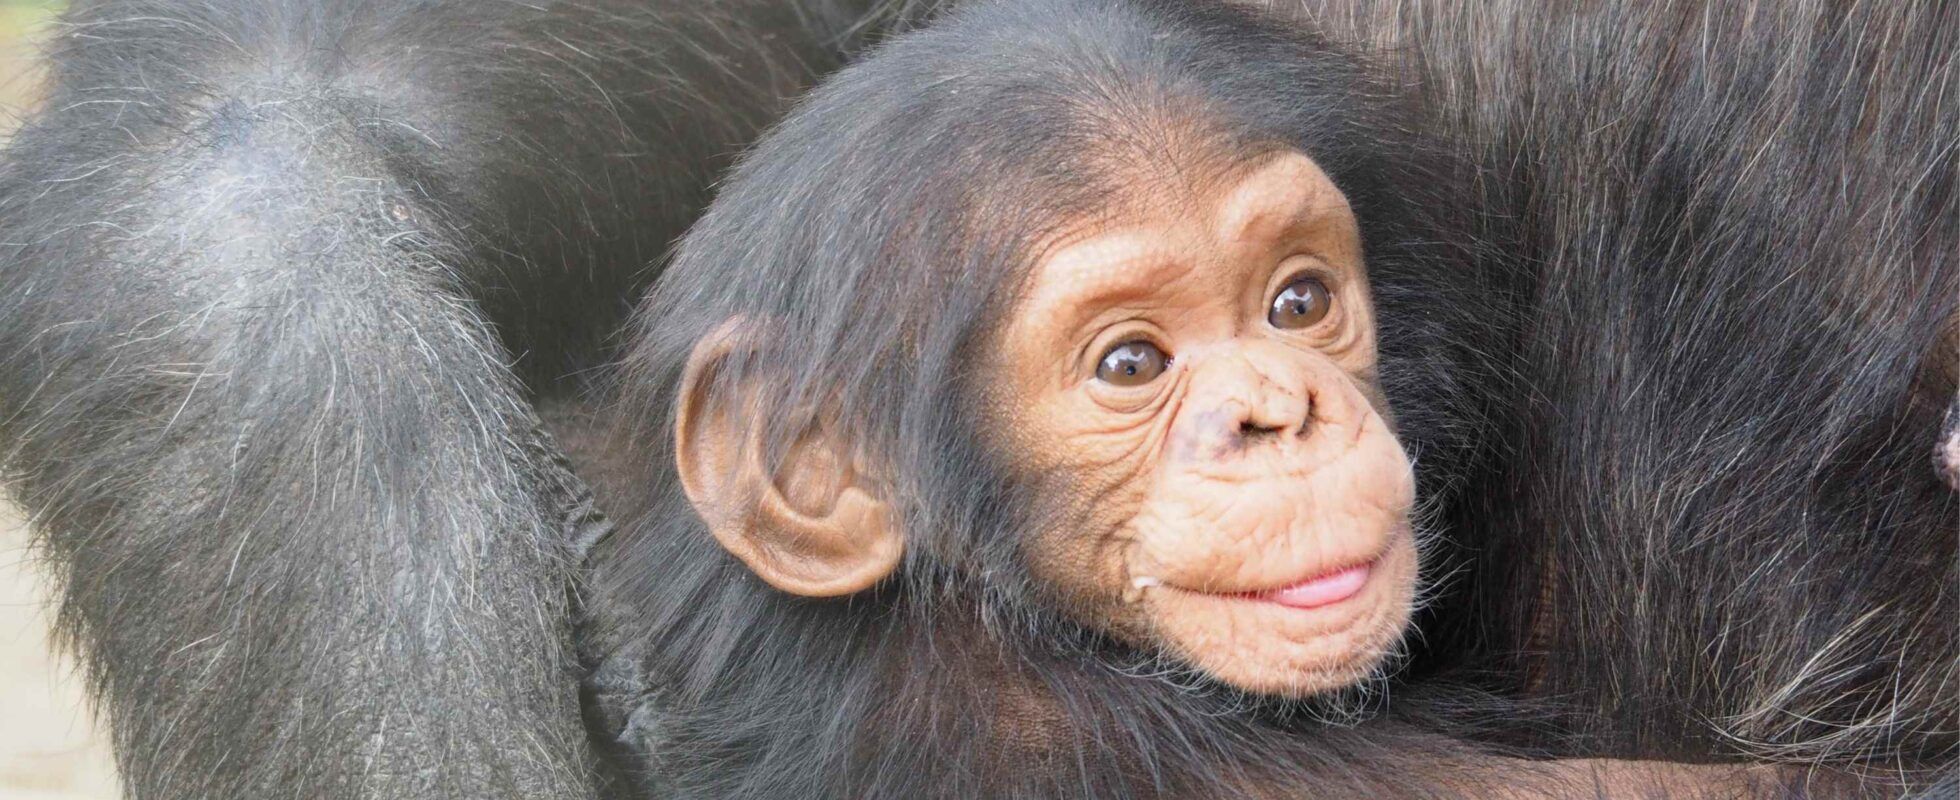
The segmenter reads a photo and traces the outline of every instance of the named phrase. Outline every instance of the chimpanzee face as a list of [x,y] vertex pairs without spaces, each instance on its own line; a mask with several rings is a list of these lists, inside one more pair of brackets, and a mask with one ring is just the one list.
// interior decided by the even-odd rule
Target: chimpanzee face
[[[1356,221],[1344,196],[1311,159],[1291,150],[1230,168],[1137,171],[1094,220],[1065,226],[1023,277],[1010,311],[989,338],[994,414],[986,431],[1004,466],[1041,484],[1045,529],[1023,532],[1031,576],[1078,621],[1146,646],[1154,645],[1229,684],[1256,692],[1299,697],[1360,682],[1396,643],[1410,616],[1418,565],[1409,520],[1413,499],[1412,469],[1380,409],[1373,320]],[[676,465],[686,492],[723,546],[778,589],[810,596],[843,596],[875,585],[900,567],[908,538],[894,508],[888,465],[868,462],[845,413],[817,414],[778,458],[764,458],[751,396],[768,388],[748,379],[731,388],[713,377],[730,355],[755,345],[766,323],[736,319],[698,344],[681,389],[676,428]]]
[[1309,157],[1288,151],[1201,187],[1152,193],[1158,200],[1066,232],[1035,266],[1025,296],[1005,326],[996,373],[1009,383],[1000,411],[1013,466],[1068,486],[1060,528],[1033,533],[1027,558],[1039,580],[1056,588],[1067,605],[1119,636],[1156,644],[1218,679],[1249,691],[1298,696],[1356,683],[1381,661],[1409,622],[1418,563],[1409,521],[1414,485],[1411,466],[1381,410],[1372,311],[1356,221],[1343,194]]

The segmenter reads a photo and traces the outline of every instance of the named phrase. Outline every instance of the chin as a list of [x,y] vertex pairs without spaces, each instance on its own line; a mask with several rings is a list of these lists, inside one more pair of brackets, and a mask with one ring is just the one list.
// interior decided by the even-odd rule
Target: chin
[[1247,692],[1293,699],[1311,698],[1362,684],[1378,675],[1408,629],[1414,606],[1417,560],[1411,536],[1404,534],[1372,565],[1368,582],[1356,593],[1336,603],[1304,609],[1241,596],[1210,594],[1163,586],[1149,601],[1160,633],[1188,663],[1215,679]]

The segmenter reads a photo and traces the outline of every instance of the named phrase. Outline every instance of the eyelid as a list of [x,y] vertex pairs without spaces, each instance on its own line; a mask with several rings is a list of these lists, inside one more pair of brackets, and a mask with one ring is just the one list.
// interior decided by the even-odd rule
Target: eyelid
[[1328,264],[1318,256],[1308,253],[1301,253],[1282,259],[1274,272],[1275,280],[1269,282],[1265,295],[1265,302],[1270,306],[1271,301],[1286,287],[1296,281],[1305,278],[1315,278],[1322,282],[1331,298],[1337,298],[1344,282],[1340,270]]

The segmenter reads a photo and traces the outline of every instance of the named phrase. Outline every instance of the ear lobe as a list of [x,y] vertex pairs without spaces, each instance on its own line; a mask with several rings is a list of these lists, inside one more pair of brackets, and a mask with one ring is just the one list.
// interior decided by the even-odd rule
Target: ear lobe
[[786,451],[774,470],[767,467],[759,415],[750,385],[730,385],[715,375],[735,356],[741,356],[756,328],[743,319],[728,321],[696,345],[684,372],[675,423],[676,468],[684,491],[719,543],[763,580],[780,590],[809,597],[842,596],[867,589],[895,571],[903,555],[903,538],[891,520],[889,505],[864,483],[862,470],[855,469],[852,444],[833,426],[818,421]]

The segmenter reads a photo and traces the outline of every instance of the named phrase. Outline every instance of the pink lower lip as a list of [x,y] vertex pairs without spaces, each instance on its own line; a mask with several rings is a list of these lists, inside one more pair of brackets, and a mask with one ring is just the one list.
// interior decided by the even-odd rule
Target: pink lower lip
[[1349,598],[1358,593],[1368,580],[1373,564],[1363,564],[1330,574],[1310,579],[1294,585],[1254,595],[1256,599],[1265,600],[1289,607],[1305,609],[1329,605]]

